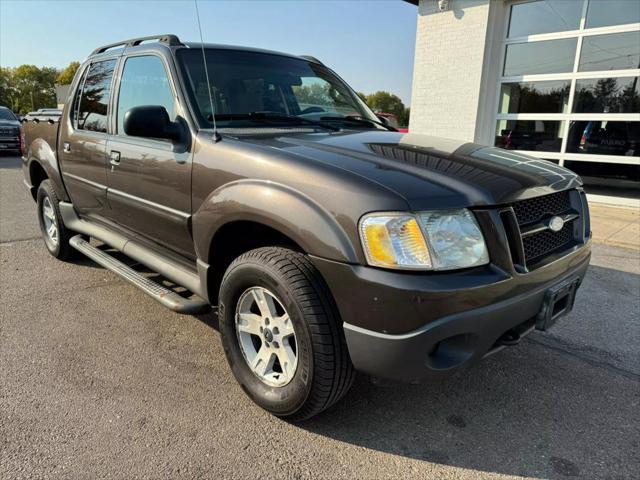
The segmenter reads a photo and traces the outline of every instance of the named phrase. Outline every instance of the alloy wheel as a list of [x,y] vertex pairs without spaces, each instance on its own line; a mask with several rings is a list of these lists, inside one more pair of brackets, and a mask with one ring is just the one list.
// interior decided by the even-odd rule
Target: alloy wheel
[[49,241],[55,246],[58,244],[58,225],[56,216],[55,211],[48,196],[45,196],[42,203],[42,217],[44,222],[45,232]]
[[271,386],[281,387],[287,385],[294,377],[298,363],[296,336],[292,321],[279,299],[274,294],[262,287],[255,286],[248,289],[240,296],[236,306],[235,323],[238,339],[244,359],[251,370],[260,380]]

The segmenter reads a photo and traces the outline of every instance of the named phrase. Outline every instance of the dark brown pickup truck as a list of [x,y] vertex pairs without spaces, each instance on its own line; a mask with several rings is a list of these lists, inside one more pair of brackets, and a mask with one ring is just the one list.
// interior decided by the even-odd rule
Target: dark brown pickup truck
[[[68,259],[77,250],[126,279],[169,308],[191,314],[215,306],[227,359],[238,382],[255,402],[272,413],[297,420],[310,417],[338,401],[348,391],[357,370],[376,377],[414,382],[448,376],[519,340],[535,328],[544,330],[570,310],[590,259],[589,213],[581,181],[574,173],[549,162],[493,147],[397,132],[374,114],[334,72],[314,58],[246,48],[183,43],[173,34],[125,41],[96,49],[78,71],[62,114],[22,123],[27,145],[23,158],[25,181],[35,200],[46,248],[58,259]],[[175,284],[175,289],[155,281],[111,254],[116,250]]]

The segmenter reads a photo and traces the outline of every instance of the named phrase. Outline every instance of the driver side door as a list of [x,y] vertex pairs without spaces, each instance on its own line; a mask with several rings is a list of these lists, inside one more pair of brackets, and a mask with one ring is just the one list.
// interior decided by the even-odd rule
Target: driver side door
[[111,221],[190,258],[195,254],[190,231],[191,203],[191,181],[192,155],[190,149],[178,146],[169,140],[128,136],[124,131],[123,124],[125,113],[134,106],[159,105],[166,109],[172,122],[176,120],[178,107],[176,91],[167,70],[165,62],[160,56],[151,54],[126,57],[121,68],[120,79],[114,110],[112,132],[107,143],[107,198],[111,208]]

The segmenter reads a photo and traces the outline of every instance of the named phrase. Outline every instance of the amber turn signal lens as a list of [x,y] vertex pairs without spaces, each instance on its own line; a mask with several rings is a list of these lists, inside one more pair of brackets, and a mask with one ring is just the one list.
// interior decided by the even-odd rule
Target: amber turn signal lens
[[428,248],[420,227],[413,215],[399,214],[372,214],[364,217],[361,222],[360,227],[364,250],[369,264],[389,268],[420,269],[429,269],[431,265],[431,260]]

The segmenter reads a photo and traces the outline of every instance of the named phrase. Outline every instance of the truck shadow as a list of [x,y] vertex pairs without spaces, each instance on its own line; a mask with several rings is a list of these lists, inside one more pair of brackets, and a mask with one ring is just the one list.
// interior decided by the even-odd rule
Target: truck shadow
[[[400,456],[479,471],[540,478],[599,477],[615,472],[632,458],[634,449],[629,439],[619,436],[621,431],[629,430],[638,419],[638,414],[623,396],[607,394],[608,403],[593,400],[603,392],[614,392],[622,388],[620,379],[602,382],[595,379],[585,378],[582,365],[567,379],[564,372],[573,367],[574,360],[568,362],[566,356],[553,353],[541,345],[526,339],[518,351],[503,352],[461,377],[437,384],[418,386],[400,385],[384,389],[372,385],[365,379],[359,378],[348,396],[335,408],[301,425],[308,431],[369,449]],[[627,383],[627,392],[632,396],[631,388],[638,389],[638,381]]]
[[[640,430],[640,416],[637,405],[640,388],[640,372],[632,365],[626,370],[623,361],[616,361],[616,353],[589,347],[582,347],[554,339],[552,335],[535,332],[517,347],[504,350],[458,376],[436,383],[417,385],[395,384],[388,388],[376,386],[361,376],[343,401],[325,413],[298,426],[307,431],[361,447],[390,454],[478,471],[479,478],[486,472],[541,478],[632,478],[640,468],[636,455]],[[596,304],[617,300],[601,285],[598,294],[593,284],[584,293],[593,319],[586,319],[584,311],[574,312],[565,322],[595,321],[598,315],[600,322],[613,322],[612,313],[603,319]],[[640,285],[640,276],[592,265],[589,276],[600,285],[604,277],[631,285]],[[625,293],[630,317],[637,308],[632,297]]]

